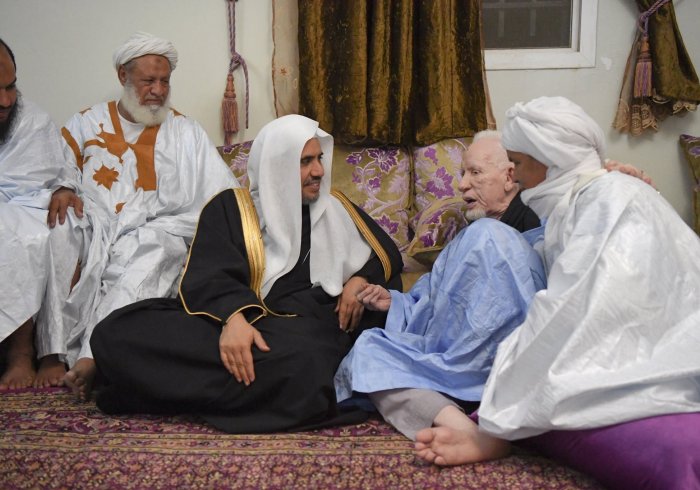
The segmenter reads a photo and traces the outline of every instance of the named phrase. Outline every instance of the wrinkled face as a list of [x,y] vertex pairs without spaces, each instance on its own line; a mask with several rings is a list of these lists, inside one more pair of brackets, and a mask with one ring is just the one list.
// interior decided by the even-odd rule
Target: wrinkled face
[[322,162],[323,153],[318,139],[312,137],[305,145],[302,151],[300,162],[301,188],[303,204],[309,204],[316,201],[319,197],[320,193],[321,182],[324,175],[324,170]]
[[459,189],[467,206],[466,218],[470,221],[483,217],[500,218],[507,208],[512,198],[511,191],[515,189],[511,177],[512,167],[508,162],[504,151],[497,140],[489,138],[478,140],[471,145],[466,152],[463,164],[462,175],[459,185]]
[[138,98],[140,105],[144,106],[148,106],[153,109],[164,105],[167,101],[170,89],[170,81],[171,69],[167,58],[159,55],[145,55],[133,60],[126,65],[120,66],[118,73],[119,79],[122,85],[128,85],[132,86]]
[[11,116],[16,106],[18,92],[16,85],[16,70],[9,54],[3,46],[0,46],[0,129],[4,126],[9,130]]
[[514,180],[519,184],[522,189],[529,189],[535,187],[546,179],[547,167],[543,164],[531,156],[524,153],[512,151],[507,151],[508,157],[514,165]]

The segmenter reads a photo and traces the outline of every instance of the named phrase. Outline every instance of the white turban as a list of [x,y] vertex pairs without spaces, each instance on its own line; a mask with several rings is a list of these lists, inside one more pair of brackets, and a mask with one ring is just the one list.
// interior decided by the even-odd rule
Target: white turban
[[166,57],[169,62],[171,70],[174,70],[177,64],[178,56],[177,52],[173,44],[169,41],[156,37],[151,34],[143,32],[138,32],[133,35],[121,46],[113,53],[113,63],[117,71],[121,66],[136,58],[147,55],[158,55]]
[[576,104],[563,97],[541,97],[526,103],[517,103],[506,112],[506,121],[502,131],[502,144],[506,150],[523,153],[532,157],[548,167],[545,180],[534,188],[523,191],[522,198],[542,219],[548,217],[556,204],[567,192],[571,190],[580,176],[601,170],[605,144],[603,132],[599,125]]

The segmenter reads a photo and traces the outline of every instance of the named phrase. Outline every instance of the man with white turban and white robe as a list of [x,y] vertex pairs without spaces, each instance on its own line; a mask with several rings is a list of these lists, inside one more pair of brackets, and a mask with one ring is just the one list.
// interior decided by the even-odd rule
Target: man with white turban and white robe
[[[50,210],[51,192],[66,186],[74,186],[66,167],[61,145],[60,132],[47,114],[31,101],[23,100],[17,88],[16,64],[12,50],[0,39],[0,234],[2,241],[0,248],[0,273],[3,279],[0,289],[0,341],[6,349],[5,370],[0,378],[0,390],[24,388],[37,383],[35,367],[34,322],[44,300],[48,282],[61,280],[67,290],[75,267],[75,257],[71,260],[66,240],[70,239],[74,217],[73,212]],[[76,206],[76,212],[80,215],[81,201],[70,200],[70,206]],[[54,227],[57,217],[62,224]]]
[[173,296],[186,258],[188,245],[194,233],[198,215],[205,203],[224,188],[238,187],[238,183],[199,124],[169,107],[170,77],[177,64],[177,53],[172,43],[146,33],[136,33],[114,52],[113,63],[123,90],[121,100],[97,104],[73,116],[62,130],[66,158],[80,177],[79,185],[91,236],[82,253],[80,278],[65,303],[57,300],[45,323],[49,344],[39,346],[40,354],[51,358],[54,363],[66,362],[70,368],[64,380],[80,398],[88,397],[95,371],[89,340],[95,325],[113,310],[145,298]]
[[341,194],[330,191],[333,140],[314,120],[291,114],[268,123],[254,140],[248,161],[249,189],[226,190],[211,200],[202,212],[179,290],[179,299],[151,299],[117,310],[99,324],[91,339],[100,378],[105,381],[97,396],[97,407],[108,413],[195,413],[222,430],[234,433],[274,432],[349,421],[337,407],[333,381],[334,373],[356,336],[365,328],[383,324],[386,314],[364,310],[356,295],[370,282],[400,289],[401,256],[394,242],[370,217]]
[[541,97],[525,104],[519,103],[508,110],[501,140],[515,166],[514,177],[524,189],[521,199],[546,221],[543,240],[539,245],[547,272],[548,287],[536,294],[523,324],[500,344],[478,413],[480,432],[474,426],[461,434],[432,428],[418,433],[419,455],[438,464],[454,464],[490,458],[494,453],[481,451],[477,441],[497,438],[511,440],[527,439],[532,446],[590,473],[608,486],[639,489],[644,481],[655,481],[659,488],[698,488],[700,481],[694,468],[700,464],[700,302],[697,295],[700,284],[700,239],[652,187],[628,175],[601,170],[604,147],[603,131],[579,106],[562,97]]

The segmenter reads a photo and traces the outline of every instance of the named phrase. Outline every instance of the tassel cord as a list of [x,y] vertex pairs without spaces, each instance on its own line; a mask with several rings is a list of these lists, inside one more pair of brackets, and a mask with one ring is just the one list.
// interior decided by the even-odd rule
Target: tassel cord
[[652,59],[650,49],[648,31],[648,26],[649,18],[653,15],[664,5],[671,0],[657,0],[650,8],[640,14],[638,22],[638,27],[641,32],[639,43],[639,52],[635,70],[633,89],[633,95],[638,98],[643,97],[649,97],[653,95],[652,68]]
[[[245,106],[246,128],[248,128],[249,114],[249,82],[247,65],[243,57],[236,51],[235,42],[236,27],[235,16],[235,0],[227,0],[228,19],[229,31],[229,46],[231,55],[227,79],[227,94],[229,81],[232,84],[233,73],[239,66],[243,68],[245,83]],[[237,132],[237,121],[224,122],[226,140],[230,142],[231,132]],[[224,110],[224,119],[226,116],[226,112],[237,120],[237,109],[234,107]],[[234,100],[227,100],[225,95],[223,106],[231,105],[235,104],[235,89],[232,91],[234,95]],[[235,131],[226,131],[227,127],[232,130],[231,126],[235,127]]]
[[248,128],[249,106],[249,90],[248,71],[246,62],[240,54],[234,51],[233,51],[230,63],[229,70],[229,74],[232,74],[234,70],[240,66],[243,69],[245,85],[245,109],[246,125],[246,129]]
[[672,0],[657,0],[649,9],[641,13],[639,17],[638,26],[643,35],[648,35],[648,24],[649,18],[653,15],[664,5],[670,2]]

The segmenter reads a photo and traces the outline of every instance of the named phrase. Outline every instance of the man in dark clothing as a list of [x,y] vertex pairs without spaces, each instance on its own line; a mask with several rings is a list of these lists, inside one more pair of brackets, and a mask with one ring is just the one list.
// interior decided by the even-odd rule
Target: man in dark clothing
[[400,289],[401,257],[394,243],[371,218],[338,193],[330,193],[330,158],[333,148],[332,137],[318,128],[317,122],[297,115],[281,117],[265,126],[253,143],[248,166],[250,189],[230,189],[214,197],[202,211],[177,299],[150,299],[117,310],[99,324],[90,340],[99,374],[106,386],[97,394],[97,406],[107,413],[195,413],[222,430],[235,433],[267,432],[317,426],[343,420],[337,408],[332,375],[357,336],[364,328],[384,324],[384,313],[366,311],[356,297],[369,281]]

